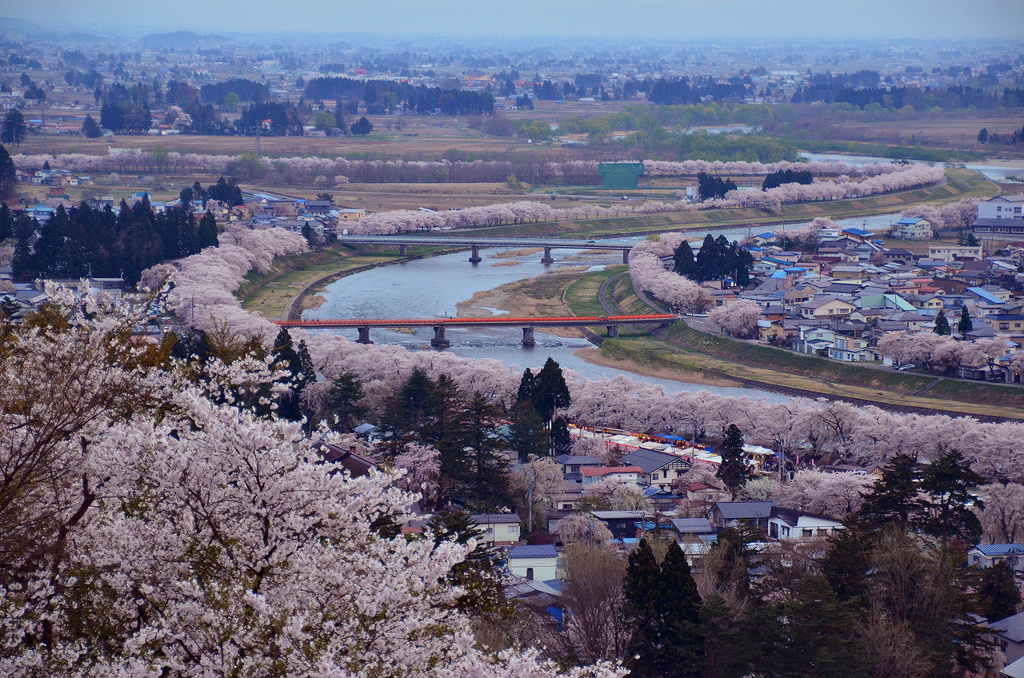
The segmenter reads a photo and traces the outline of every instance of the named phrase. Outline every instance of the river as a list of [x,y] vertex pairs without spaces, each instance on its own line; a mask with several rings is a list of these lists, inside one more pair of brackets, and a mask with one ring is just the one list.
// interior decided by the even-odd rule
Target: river
[[[1004,159],[995,159],[990,161],[964,163],[966,168],[977,171],[991,180],[999,182],[1005,181],[1009,176],[1024,176],[1024,160]],[[859,167],[869,164],[886,164],[892,162],[890,158],[841,154],[831,154],[801,153],[801,157],[809,161],[828,162],[843,162],[855,167]],[[910,161],[916,163],[932,164],[925,161]]]
[[[457,315],[457,303],[471,299],[475,293],[563,268],[587,265],[592,272],[621,262],[621,255],[616,251],[592,253],[572,250],[555,250],[556,263],[548,265],[541,264],[542,252],[516,257],[517,265],[508,265],[511,259],[495,257],[503,250],[481,250],[483,261],[475,266],[468,263],[468,252],[433,257],[380,268],[348,276],[329,285],[322,294],[326,301],[319,308],[303,311],[303,319],[332,318],[376,318],[451,317]],[[706,386],[632,374],[616,369],[587,363],[574,353],[579,349],[593,346],[584,339],[568,338],[536,332],[536,347],[528,349],[521,346],[521,331],[517,328],[450,328],[445,331],[454,354],[472,358],[493,358],[518,369],[539,367],[549,355],[563,367],[574,370],[588,379],[612,378],[624,374],[642,381],[663,386],[667,392],[707,390],[721,395],[763,397],[773,401],[785,401],[789,397],[757,389]],[[431,328],[420,328],[411,333],[372,328],[370,335],[374,343],[400,345],[411,350],[430,350]],[[878,230],[886,229],[898,215],[888,214],[840,221],[844,226]],[[746,227],[712,230],[713,236],[724,235],[732,241],[747,236]],[[641,237],[614,239],[607,242],[636,243]],[[347,333],[354,339],[354,329]]]

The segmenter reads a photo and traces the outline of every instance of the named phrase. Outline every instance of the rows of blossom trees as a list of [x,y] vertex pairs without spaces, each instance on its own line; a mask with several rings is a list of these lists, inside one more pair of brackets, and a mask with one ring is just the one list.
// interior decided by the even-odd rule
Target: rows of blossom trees
[[[1024,433],[1024,425],[1015,422],[983,423],[969,417],[893,413],[876,407],[854,407],[841,403],[795,398],[785,403],[714,395],[706,392],[666,394],[662,388],[621,376],[613,380],[587,380],[568,370],[564,371],[573,402],[566,414],[570,420],[592,425],[644,431],[673,432],[694,439],[720,434],[729,423],[737,424],[750,442],[795,455],[801,450],[825,461],[847,461],[865,464],[879,463],[895,452],[905,452],[929,460],[955,448],[968,455],[977,470],[988,477],[1024,480],[1024,449],[1017,443]],[[306,340],[317,371],[330,380],[344,373],[356,374],[362,382],[370,408],[382,404],[387,394],[404,384],[414,369],[422,369],[433,379],[447,373],[464,392],[480,392],[507,409],[512,409],[521,375],[496,360],[473,360],[442,352],[411,352],[399,347],[356,344],[338,335],[293,333]],[[251,250],[263,248],[257,256],[232,242],[231,230],[222,237],[222,246],[182,260],[168,301],[180,316],[202,330],[226,326],[237,332],[259,335],[269,342],[276,335],[277,327],[257,315],[246,314],[231,292],[239,285],[248,266],[267,262],[275,248],[303,248],[305,244],[274,231],[249,232]],[[646,249],[660,246],[649,241],[637,246]],[[270,245],[276,236],[283,245]],[[227,257],[216,254],[222,248]]]
[[355,223],[349,230],[355,234],[376,235],[455,228],[467,228],[534,221],[558,221],[683,212],[709,209],[753,207],[772,210],[783,204],[802,202],[864,197],[870,195],[931,185],[941,180],[945,174],[943,168],[911,165],[894,172],[870,177],[857,181],[844,176],[835,181],[823,181],[808,185],[788,184],[765,191],[738,190],[729,192],[724,199],[709,200],[696,204],[683,200],[672,202],[649,201],[636,205],[616,205],[608,207],[589,205],[560,209],[534,202],[522,202],[484,206],[443,212],[428,212],[401,210],[371,214]]
[[[116,172],[147,172],[166,171],[184,173],[203,172],[223,173],[233,171],[257,175],[275,175],[287,183],[302,181],[308,183],[321,175],[327,183],[336,183],[341,176],[343,182],[370,183],[504,182],[511,173],[530,183],[598,184],[597,161],[571,160],[556,162],[545,160],[380,160],[332,159],[313,157],[261,157],[250,154],[241,155],[181,153],[174,151],[159,153],[138,149],[119,149],[106,155],[71,153],[54,155],[42,154],[18,154],[11,157],[17,167],[26,171],[40,170],[47,162],[51,167],[92,174]],[[855,167],[840,162],[768,163],[690,161],[678,162],[646,160],[645,173],[650,176],[695,176],[700,173],[719,175],[763,175],[778,171],[799,170],[822,176],[865,178],[904,172],[908,168],[891,164],[880,164]]]

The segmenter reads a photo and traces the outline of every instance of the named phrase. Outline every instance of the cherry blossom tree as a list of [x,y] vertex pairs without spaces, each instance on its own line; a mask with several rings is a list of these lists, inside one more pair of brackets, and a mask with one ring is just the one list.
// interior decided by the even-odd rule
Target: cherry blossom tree
[[872,476],[849,473],[829,473],[807,470],[801,470],[796,473],[794,480],[784,484],[777,499],[780,506],[797,510],[825,515],[837,519],[842,519],[859,509],[863,501],[863,493],[868,492],[873,481]]
[[984,502],[984,509],[977,511],[984,533],[984,539],[988,544],[1017,543],[1024,541],[1024,485],[1016,483],[995,483],[978,488]]
[[597,482],[587,486],[583,493],[583,499],[592,501],[597,505],[608,510],[649,510],[650,506],[648,499],[636,484],[627,482],[619,479],[609,478]]
[[612,534],[603,521],[597,519],[589,513],[574,513],[558,521],[558,536],[564,544],[586,544],[592,546],[599,546],[605,544],[612,539]]
[[740,337],[747,337],[752,335],[757,327],[757,322],[762,316],[760,307],[754,302],[747,300],[743,300],[716,308],[708,314],[708,321],[722,330]]

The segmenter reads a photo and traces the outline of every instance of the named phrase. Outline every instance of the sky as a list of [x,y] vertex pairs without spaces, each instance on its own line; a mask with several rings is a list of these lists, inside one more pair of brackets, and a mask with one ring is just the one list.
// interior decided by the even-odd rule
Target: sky
[[132,26],[162,31],[187,30],[198,32],[309,31],[323,33],[359,33],[464,36],[510,35],[521,36],[605,36],[673,38],[844,38],[886,39],[901,38],[1024,38],[1024,0],[337,0],[176,0],[172,2],[145,2],[121,0],[0,0],[0,15],[52,26],[57,21],[68,27]]

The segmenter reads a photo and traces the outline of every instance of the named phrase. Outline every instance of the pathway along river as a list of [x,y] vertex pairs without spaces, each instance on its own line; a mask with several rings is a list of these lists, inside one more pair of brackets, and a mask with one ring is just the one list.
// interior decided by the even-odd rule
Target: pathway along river
[[[546,266],[540,262],[542,253],[516,257],[517,265],[507,265],[511,260],[494,258],[501,250],[482,250],[483,261],[475,266],[468,263],[468,253],[464,252],[407,262],[350,275],[329,285],[321,294],[326,300],[320,308],[303,311],[302,319],[335,318],[377,318],[452,317],[457,314],[457,303],[470,299],[475,293],[563,268],[587,265],[595,271],[621,262],[621,255],[615,251],[592,254],[569,250],[555,250],[556,263]],[[612,378],[624,374],[638,380],[663,386],[667,392],[706,390],[720,395],[762,397],[774,401],[786,401],[788,396],[752,388],[718,387],[648,377],[585,362],[574,352],[592,345],[584,339],[564,338],[537,331],[535,348],[521,347],[521,332],[519,328],[453,329],[445,330],[454,354],[471,358],[493,358],[519,370],[538,367],[550,356],[564,368],[572,369],[588,379]],[[421,328],[411,333],[372,328],[370,335],[373,343],[400,345],[411,350],[430,350],[431,328]],[[875,230],[887,228],[898,214],[843,220],[842,225]],[[724,235],[731,240],[745,237],[748,230],[732,228],[712,231],[713,236]],[[625,238],[607,242],[636,243],[640,238]],[[354,340],[355,330],[345,331]]]

